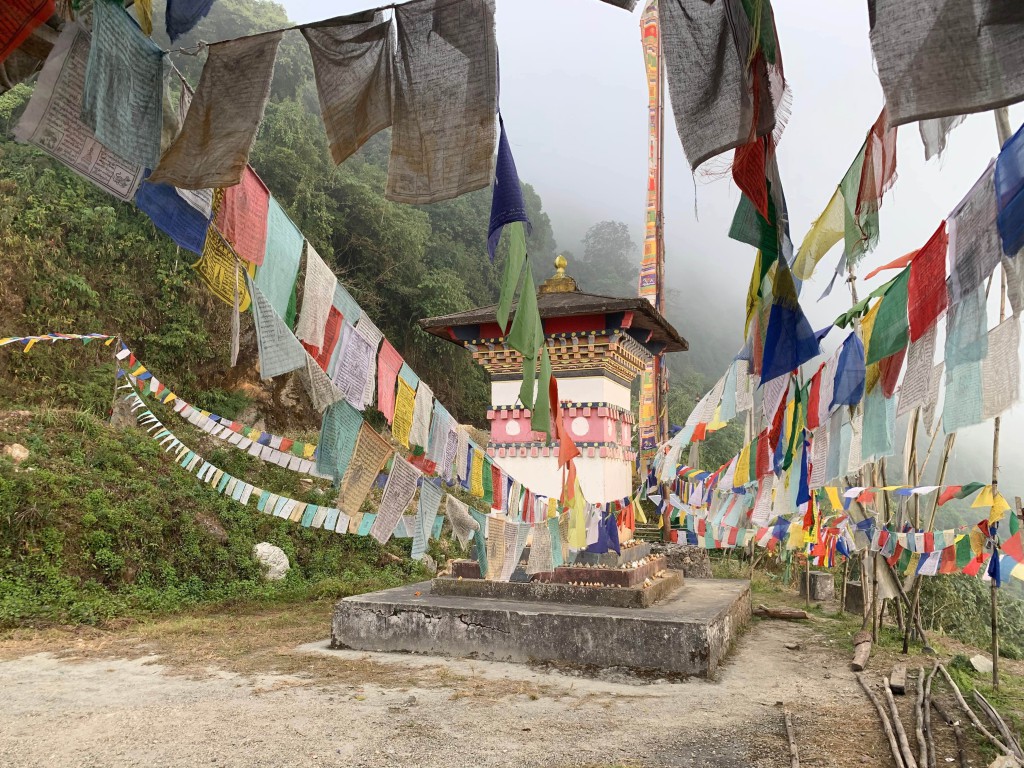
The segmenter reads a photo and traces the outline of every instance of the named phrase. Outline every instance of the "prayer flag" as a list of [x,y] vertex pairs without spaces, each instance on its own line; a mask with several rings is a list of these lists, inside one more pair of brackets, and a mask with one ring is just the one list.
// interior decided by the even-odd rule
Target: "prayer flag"
[[165,21],[167,33],[173,44],[179,37],[192,29],[201,19],[207,15],[213,5],[213,0],[167,0],[166,6]]
[[945,220],[911,261],[908,291],[908,307],[910,338],[912,342],[917,341],[932,327],[947,307],[948,295],[946,283],[946,270],[948,241]]
[[773,284],[773,301],[766,336],[761,378],[762,384],[797,368],[819,353],[819,344],[799,304],[792,275],[784,260],[777,261],[777,269]]
[[246,165],[240,183],[222,190],[222,199],[217,209],[217,228],[242,260],[258,266],[262,266],[267,248],[267,234],[270,191],[251,167]]
[[268,207],[266,249],[264,258],[256,276],[255,283],[268,298],[278,315],[284,318],[290,329],[295,326],[295,288],[305,242],[304,237],[278,202],[271,196]]
[[909,270],[903,270],[881,298],[866,350],[866,364],[871,365],[897,352],[907,346],[909,326],[907,316]]
[[397,381],[398,392],[392,420],[392,433],[394,438],[407,449],[410,447],[409,437],[411,429],[415,404],[415,391],[406,382],[403,378],[399,377]]
[[834,409],[842,405],[855,406],[863,399],[866,376],[864,349],[862,342],[856,333],[851,333],[844,342],[840,351],[830,408]]
[[6,0],[0,8],[0,64],[29,37],[35,28],[44,23],[55,13],[55,0]]
[[492,194],[492,201],[488,233],[488,253],[493,263],[504,224],[516,221],[525,222],[527,234],[533,231],[529,220],[515,163],[506,134],[503,120],[499,114],[500,133]]
[[[996,162],[995,175],[995,184],[998,209],[997,221],[1004,253],[1013,258],[1024,246],[1024,126],[1004,144]],[[1024,45],[1024,21],[1011,25],[1020,29],[1019,42]],[[1014,72],[1020,81],[1022,96],[1024,98],[1024,75]]]
[[135,197],[135,206],[150,218],[155,226],[169,236],[177,245],[197,254],[202,254],[212,214],[202,212],[182,197],[173,186],[162,184],[153,184],[144,180],[138,187]]
[[404,361],[399,354],[387,339],[383,339],[378,355],[377,368],[377,409],[384,414],[390,425],[394,417],[395,405],[395,390],[399,372]]
[[275,58],[283,30],[211,44],[199,85],[179,135],[163,155],[153,175],[153,180],[188,189],[227,187],[240,183],[245,170],[247,159],[269,98]]

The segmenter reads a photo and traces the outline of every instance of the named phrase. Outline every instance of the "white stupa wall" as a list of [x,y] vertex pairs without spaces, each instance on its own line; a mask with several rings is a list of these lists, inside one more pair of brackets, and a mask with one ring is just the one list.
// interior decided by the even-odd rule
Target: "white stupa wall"
[[[583,448],[583,455],[576,459],[577,475],[587,501],[602,502],[622,499],[632,493],[632,463],[627,459],[584,455],[588,452]],[[562,472],[557,465],[557,458],[553,456],[496,456],[492,457],[500,467],[538,493],[549,496],[559,496],[562,489]],[[630,389],[604,376],[558,378],[559,397],[562,401],[607,403],[630,410]],[[492,381],[492,406],[516,405],[521,385],[519,381]],[[581,440],[577,434],[572,434],[574,440]]]

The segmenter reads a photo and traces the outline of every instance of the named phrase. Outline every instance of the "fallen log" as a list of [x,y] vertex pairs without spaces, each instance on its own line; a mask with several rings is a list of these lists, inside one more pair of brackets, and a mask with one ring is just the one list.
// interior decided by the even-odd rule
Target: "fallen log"
[[923,667],[919,667],[918,672],[916,688],[915,713],[915,731],[918,747],[918,760],[920,768],[927,768],[929,761],[929,746],[926,740],[924,724],[925,719],[924,710],[925,682],[925,673]]
[[764,605],[758,605],[753,614],[763,618],[767,618],[789,620],[805,620],[811,618],[809,614],[803,610],[782,608],[769,608]]
[[1011,757],[1015,757],[1013,751],[996,738],[985,727],[966,701],[963,696],[959,688],[953,680],[943,665],[939,663],[938,668],[950,686],[958,703],[975,727],[998,749]]
[[919,768],[916,760],[914,756],[894,698],[890,686],[890,682],[888,678],[883,678],[883,691],[889,707],[900,748],[906,768]]
[[925,684],[923,708],[925,737],[928,748],[928,758],[927,762],[928,768],[936,768],[936,763],[935,746],[931,726],[931,689],[934,676],[937,671],[937,661],[928,675]]
[[973,691],[974,697],[989,719],[998,730],[1008,746],[1020,761],[1024,762],[1024,753],[1022,753],[1020,745],[1015,738],[1004,720],[998,712],[978,690]]
[[791,759],[791,768],[800,768],[799,754],[797,745],[795,739],[795,729],[793,725],[791,712],[786,708],[784,711],[784,718]]
[[874,705],[881,720],[882,726],[888,740],[897,768],[906,768],[901,751],[888,716],[877,696],[869,687],[865,681],[863,675],[856,674],[859,683]]
[[856,672],[862,672],[866,667],[870,657],[872,645],[870,641],[856,645],[854,657],[851,663],[851,669]]

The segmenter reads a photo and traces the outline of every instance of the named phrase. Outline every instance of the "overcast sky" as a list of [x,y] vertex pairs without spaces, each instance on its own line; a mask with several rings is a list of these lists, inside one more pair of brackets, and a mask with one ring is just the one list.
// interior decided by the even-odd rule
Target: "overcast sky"
[[[501,61],[501,108],[520,175],[536,187],[552,220],[559,247],[579,252],[578,242],[587,227],[606,218],[627,222],[638,244],[642,241],[647,167],[647,94],[639,28],[641,6],[632,14],[597,0],[498,0],[497,26]],[[793,113],[778,151],[794,241],[798,244],[811,222],[819,215],[856,154],[884,103],[869,45],[866,0],[787,0],[774,3],[786,77],[793,94]],[[666,115],[665,184],[667,279],[692,306],[705,308],[709,320],[739,329],[754,249],[729,239],[727,233],[740,193],[730,179],[703,181],[690,174],[670,113]],[[943,158],[926,163],[916,124],[899,129],[897,182],[882,202],[879,247],[863,261],[862,273],[924,244],[946,214],[961,200],[998,150],[993,116],[989,113],[972,116],[953,132]],[[814,326],[819,328],[849,306],[849,295],[842,284],[827,301],[816,302],[840,253],[832,250],[802,293],[802,303]],[[367,0],[282,0],[292,18],[301,23],[367,8]],[[968,466],[977,475],[991,449],[991,423],[963,431],[954,476]],[[1018,438],[1024,408],[1018,406],[1004,428],[1004,467],[1024,467],[1024,442]],[[1010,109],[1014,129],[1024,120],[1024,106]],[[684,328],[692,346],[702,343]],[[882,273],[867,288],[889,279]]]

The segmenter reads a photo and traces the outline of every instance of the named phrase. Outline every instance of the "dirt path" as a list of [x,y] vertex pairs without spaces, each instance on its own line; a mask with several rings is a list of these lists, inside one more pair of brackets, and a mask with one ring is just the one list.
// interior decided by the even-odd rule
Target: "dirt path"
[[[780,701],[785,701],[794,713],[805,766],[877,766],[889,763],[855,680],[819,628],[778,622],[756,622],[741,639],[716,681],[650,682],[619,675],[596,679],[518,665],[326,650],[322,639],[330,608],[322,605],[239,616],[186,617],[109,632],[21,632],[0,643],[0,682],[4,703],[0,729],[0,766],[335,766],[585,766],[789,766]],[[801,643],[800,651],[785,650],[784,643]]]

